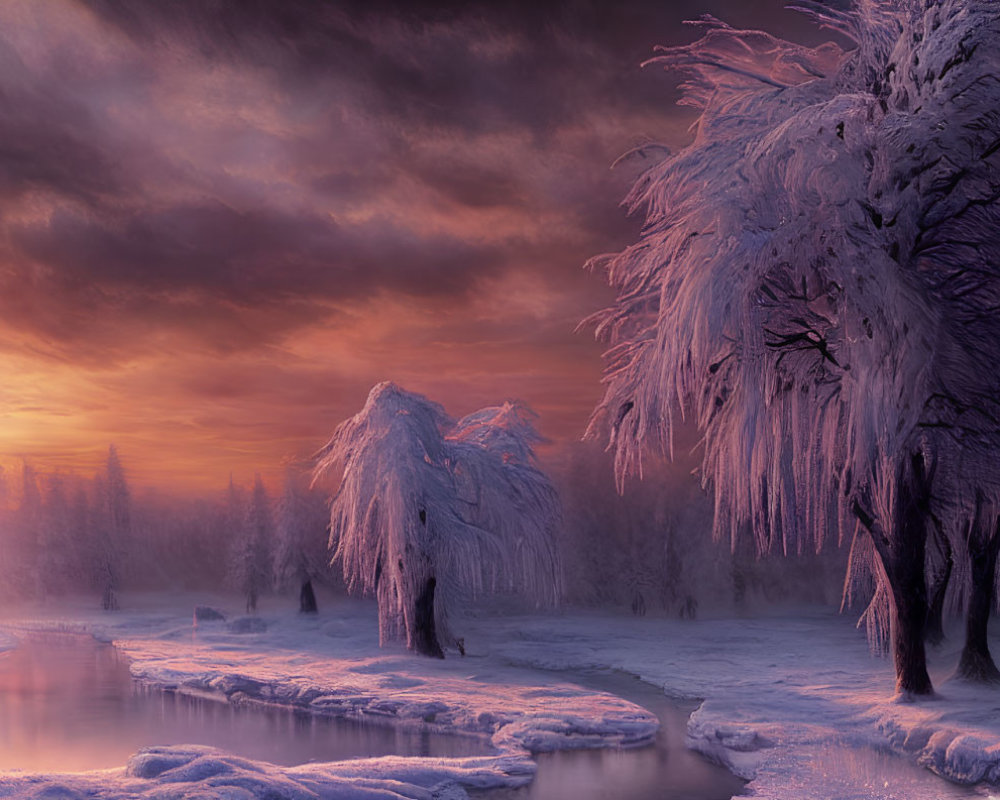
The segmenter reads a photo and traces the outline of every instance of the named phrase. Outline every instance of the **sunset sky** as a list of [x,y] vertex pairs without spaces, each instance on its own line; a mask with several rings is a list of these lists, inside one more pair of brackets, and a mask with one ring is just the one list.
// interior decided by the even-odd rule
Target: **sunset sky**
[[639,229],[618,205],[642,162],[608,169],[618,155],[644,141],[684,144],[692,115],[675,105],[677,76],[638,66],[658,44],[676,44],[697,35],[680,22],[710,12],[738,26],[761,27],[807,43],[826,38],[779,0],[439,4],[416,15],[409,4],[278,1],[2,0],[0,18],[0,464],[15,466],[23,456],[40,468],[91,472],[115,442],[133,483],[210,491],[259,471],[272,480],[288,460],[305,459],[323,444],[337,423],[360,408],[371,385],[386,378],[436,399],[456,416],[509,397],[534,406],[552,446],[580,437],[600,391],[600,345],[576,323],[611,299],[600,277],[580,269],[589,256],[622,248]]

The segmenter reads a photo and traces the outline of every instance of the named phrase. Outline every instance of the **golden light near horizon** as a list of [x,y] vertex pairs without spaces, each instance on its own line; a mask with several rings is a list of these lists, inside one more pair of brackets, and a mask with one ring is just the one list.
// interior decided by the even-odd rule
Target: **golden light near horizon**
[[7,410],[0,418],[0,463],[16,473],[23,458],[39,470],[92,474],[103,464],[109,444],[116,444],[128,473],[137,486],[200,492],[220,491],[232,476],[243,484],[260,472],[270,485],[278,485],[289,462],[304,470],[339,422],[359,410],[371,385],[388,377],[436,399],[457,415],[509,398],[512,385],[543,415],[543,431],[561,439],[578,437],[598,390],[588,375],[573,367],[583,350],[597,363],[596,343],[573,334],[570,314],[562,311],[545,347],[534,341],[525,326],[535,324],[549,302],[555,310],[558,301],[539,286],[518,301],[514,287],[504,293],[511,300],[505,314],[518,323],[499,340],[490,340],[499,311],[477,302],[466,308],[422,308],[397,297],[366,304],[300,330],[284,342],[247,352],[227,354],[193,351],[166,353],[148,352],[121,363],[98,366],[51,359],[43,365],[8,356],[0,365],[9,377],[3,390]]

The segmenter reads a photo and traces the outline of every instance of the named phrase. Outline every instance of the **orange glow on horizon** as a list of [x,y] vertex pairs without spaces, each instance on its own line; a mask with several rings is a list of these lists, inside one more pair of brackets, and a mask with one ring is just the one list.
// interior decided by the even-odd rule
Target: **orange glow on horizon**
[[[522,290],[494,286],[488,296],[502,298],[508,319],[483,299],[463,308],[417,306],[400,298],[384,297],[352,309],[335,323],[328,320],[301,330],[279,346],[232,354],[215,354],[194,348],[163,354],[152,349],[123,363],[98,366],[55,359],[35,360],[9,354],[0,355],[0,368],[7,377],[3,392],[5,410],[0,416],[0,462],[9,476],[18,474],[22,458],[41,472],[59,471],[90,476],[103,466],[109,444],[115,444],[134,486],[206,494],[223,490],[231,474],[238,483],[249,483],[258,472],[271,487],[278,487],[288,463],[305,466],[341,421],[361,409],[369,387],[387,378],[442,403],[455,417],[514,396],[526,401],[541,414],[540,429],[554,441],[581,437],[589,412],[598,398],[599,346],[586,334],[573,334],[571,313],[558,322],[543,320],[547,303],[558,305],[539,285]],[[544,345],[533,338],[539,324],[555,328]],[[495,324],[509,328],[503,338],[496,337]]]

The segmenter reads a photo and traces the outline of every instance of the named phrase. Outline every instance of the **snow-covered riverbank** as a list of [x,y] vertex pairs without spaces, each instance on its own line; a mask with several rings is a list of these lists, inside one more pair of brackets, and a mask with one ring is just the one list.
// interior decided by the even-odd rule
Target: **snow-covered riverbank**
[[390,757],[284,768],[257,763],[203,748],[173,747],[137,754],[124,769],[69,776],[0,776],[0,796],[32,796],[43,787],[60,787],[72,796],[86,796],[100,786],[102,796],[156,796],[193,790],[195,783],[219,792],[221,786],[242,787],[261,797],[277,791],[288,797],[333,796],[350,788],[349,796],[462,797],[466,788],[516,787],[530,781],[536,769],[528,751],[641,745],[652,740],[658,726],[655,716],[628,701],[478,655],[441,661],[414,656],[401,650],[379,650],[374,610],[369,604],[345,602],[317,617],[303,617],[288,611],[262,615],[265,631],[234,621],[194,621],[189,597],[172,615],[162,598],[146,612],[139,610],[106,615],[82,609],[72,614],[38,615],[6,623],[13,631],[55,630],[88,632],[115,644],[130,657],[132,676],[159,687],[225,699],[235,703],[262,702],[392,724],[481,737],[497,750],[494,756],[453,759]]
[[[469,655],[440,661],[378,648],[374,608],[366,603],[342,602],[311,619],[274,605],[261,614],[268,630],[236,634],[227,622],[192,622],[192,598],[176,599],[172,614],[161,597],[135,600],[136,610],[109,615],[87,610],[28,617],[5,624],[8,630],[52,629],[87,631],[115,643],[130,656],[132,674],[155,685],[228,698],[232,702],[265,702],[488,738],[497,749],[497,756],[457,759],[380,758],[282,769],[202,749],[168,748],[135,756],[125,769],[74,776],[8,775],[0,778],[0,796],[33,796],[44,787],[60,786],[80,797],[100,786],[101,796],[179,796],[196,788],[242,787],[253,796],[274,789],[290,797],[343,796],[462,797],[467,788],[514,787],[530,780],[536,768],[527,751],[643,743],[655,732],[656,720],[641,708],[611,695],[586,690],[535,670],[609,668],[629,671],[677,696],[707,698],[688,724],[692,746],[749,780],[754,795],[782,800],[865,798],[920,800],[989,795],[987,788],[946,784],[916,762],[966,784],[1000,778],[1000,689],[968,686],[945,680],[955,654],[943,651],[933,663],[940,699],[917,704],[893,703],[891,664],[868,654],[864,640],[847,619],[825,610],[755,618],[688,621],[581,613],[473,618],[462,623]],[[876,756],[889,748],[903,753],[906,759]]]
[[[905,800],[937,800],[954,797],[993,796],[981,781],[1000,782],[1000,687],[974,686],[948,679],[957,662],[958,632],[949,647],[930,656],[938,698],[910,704],[893,700],[894,675],[890,661],[872,656],[851,618],[820,607],[803,612],[748,618],[687,621],[594,614],[570,614],[558,619],[531,616],[484,621],[482,646],[516,663],[550,669],[611,668],[630,672],[678,697],[706,698],[688,724],[690,745],[748,780],[753,795],[781,800],[825,800],[853,798]],[[481,646],[478,637],[468,637],[472,647]],[[958,783],[945,783],[930,771]],[[890,750],[902,757],[885,757]]]

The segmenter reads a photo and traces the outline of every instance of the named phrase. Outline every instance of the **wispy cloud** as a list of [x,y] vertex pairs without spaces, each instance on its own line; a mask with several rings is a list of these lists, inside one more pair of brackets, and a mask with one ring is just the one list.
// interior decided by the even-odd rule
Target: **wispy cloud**
[[[441,4],[415,13],[405,4],[284,2],[136,3],[119,0],[20,1],[0,5],[0,355],[9,375],[0,418],[0,457],[21,454],[82,465],[113,440],[143,482],[222,482],[230,471],[277,470],[283,456],[304,456],[362,401],[370,383],[388,377],[435,396],[457,413],[512,395],[543,411],[542,427],[556,439],[577,436],[598,393],[599,347],[571,331],[577,320],[607,300],[601,280],[579,269],[588,256],[620,247],[636,235],[617,203],[642,163],[607,169],[619,154],[645,138],[682,140],[689,118],[674,106],[673,78],[637,68],[655,44],[689,37],[678,22],[707,11],[746,23],[749,12],[738,2]],[[807,28],[770,0],[755,11],[800,34]]]

